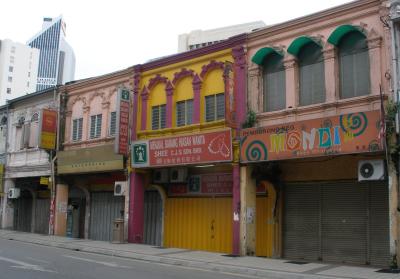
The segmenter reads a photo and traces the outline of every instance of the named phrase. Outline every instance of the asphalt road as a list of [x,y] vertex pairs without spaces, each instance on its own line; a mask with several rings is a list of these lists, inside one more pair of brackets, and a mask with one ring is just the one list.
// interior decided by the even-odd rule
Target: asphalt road
[[214,278],[219,279],[238,278],[259,278],[248,276],[238,275],[227,273],[214,272],[191,268],[152,263],[147,262],[93,254],[25,243],[10,240],[0,239],[0,279],[70,279],[74,278],[79,279],[123,279],[127,278],[132,279],[188,279],[201,279]]

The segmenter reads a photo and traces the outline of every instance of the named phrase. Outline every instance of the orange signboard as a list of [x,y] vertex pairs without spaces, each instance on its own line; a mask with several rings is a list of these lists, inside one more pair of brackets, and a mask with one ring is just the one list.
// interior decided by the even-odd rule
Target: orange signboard
[[41,113],[40,126],[40,134],[39,147],[46,149],[55,149],[56,145],[57,120],[57,111],[47,109],[43,109]]
[[380,111],[372,111],[368,112],[362,112],[339,115],[332,117],[308,120],[279,125],[247,129],[241,131],[241,150],[240,156],[241,162],[247,162],[268,161],[329,155],[356,153],[371,152],[382,150],[382,137],[380,136],[381,126],[381,115]]

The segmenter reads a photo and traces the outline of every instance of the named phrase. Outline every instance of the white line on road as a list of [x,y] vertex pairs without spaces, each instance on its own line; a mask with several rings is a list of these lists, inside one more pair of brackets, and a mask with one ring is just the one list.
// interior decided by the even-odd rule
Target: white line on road
[[118,263],[112,262],[104,262],[91,259],[79,257],[74,256],[70,255],[62,255],[65,257],[88,262],[100,264],[108,267],[125,268],[132,268],[128,266],[123,266],[116,264]]
[[46,264],[50,264],[50,262],[49,261],[41,260],[36,258],[30,257],[26,257],[26,259],[32,260],[32,261],[41,263]]
[[58,273],[57,272],[52,270],[48,270],[40,266],[31,264],[21,261],[8,258],[0,256],[0,261],[8,262],[16,265],[10,267],[15,268],[30,270],[44,272]]

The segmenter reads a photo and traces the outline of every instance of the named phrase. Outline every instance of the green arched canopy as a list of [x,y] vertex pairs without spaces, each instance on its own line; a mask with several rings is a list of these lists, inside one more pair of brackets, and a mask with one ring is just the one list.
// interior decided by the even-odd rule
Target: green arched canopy
[[283,54],[279,51],[273,48],[269,47],[264,47],[257,51],[257,52],[252,58],[252,62],[253,62],[259,65],[262,65],[264,61],[267,56],[273,53],[277,53],[279,55],[283,56]]
[[302,47],[309,43],[314,43],[320,46],[322,44],[316,40],[310,37],[306,36],[303,36],[296,38],[290,45],[287,50],[289,53],[297,57]]
[[338,27],[332,32],[327,41],[332,44],[336,46],[340,43],[341,38],[345,35],[350,32],[356,31],[359,32],[365,36],[365,33],[364,33],[362,28],[358,26],[348,25],[342,25]]

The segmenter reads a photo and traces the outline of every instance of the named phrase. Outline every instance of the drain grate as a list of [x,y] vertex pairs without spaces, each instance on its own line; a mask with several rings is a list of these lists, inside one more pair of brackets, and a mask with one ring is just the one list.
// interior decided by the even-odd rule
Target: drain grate
[[308,262],[298,261],[288,261],[284,263],[289,263],[293,264],[300,265],[308,264]]
[[381,270],[377,270],[376,272],[381,273],[389,273],[396,274],[400,273],[400,269],[379,269]]

